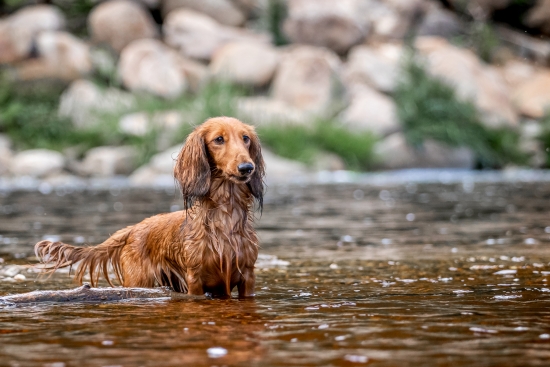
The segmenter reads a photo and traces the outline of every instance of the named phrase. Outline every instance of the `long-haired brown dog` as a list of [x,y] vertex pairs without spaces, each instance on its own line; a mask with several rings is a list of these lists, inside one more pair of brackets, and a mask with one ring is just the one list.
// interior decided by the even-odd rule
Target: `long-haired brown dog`
[[258,239],[252,225],[254,198],[262,209],[264,186],[264,164],[259,140],[253,128],[234,118],[218,117],[207,120],[190,134],[177,158],[174,175],[180,185],[186,210],[150,217],[135,225],[119,230],[104,242],[94,247],[77,247],[59,242],[41,241],[35,245],[35,252],[44,264],[43,268],[48,272],[80,262],[76,272],[76,281],[81,284],[85,273],[90,272],[92,286],[96,285],[101,273],[113,287],[108,275],[109,264],[121,284],[126,287],[138,287],[171,286],[174,290],[194,295],[203,295],[206,291],[215,295],[228,296],[236,285],[240,297],[253,296],[255,283],[254,266],[258,253]]

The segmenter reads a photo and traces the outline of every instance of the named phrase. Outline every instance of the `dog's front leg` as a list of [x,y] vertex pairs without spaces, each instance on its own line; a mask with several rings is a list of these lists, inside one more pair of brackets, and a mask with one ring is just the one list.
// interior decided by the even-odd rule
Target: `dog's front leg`
[[254,297],[255,295],[254,291],[255,287],[255,276],[253,268],[247,268],[243,269],[241,281],[238,284],[238,289],[239,297]]
[[186,279],[188,287],[188,294],[191,295],[204,295],[204,292],[202,280],[199,275],[197,271],[189,269],[188,268],[186,275]]

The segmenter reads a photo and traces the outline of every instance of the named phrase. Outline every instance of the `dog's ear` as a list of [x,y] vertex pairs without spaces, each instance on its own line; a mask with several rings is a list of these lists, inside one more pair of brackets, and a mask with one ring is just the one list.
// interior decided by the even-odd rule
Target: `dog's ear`
[[204,196],[208,194],[210,186],[211,172],[208,157],[204,140],[200,131],[196,129],[187,138],[183,147],[178,156],[174,169],[174,177],[179,183],[183,197],[184,203],[184,208],[187,209],[191,207],[196,199]]
[[255,165],[255,170],[248,184],[252,194],[256,199],[258,203],[260,211],[264,210],[263,209],[264,181],[263,181],[265,174],[265,164],[262,155],[261,151],[261,147],[259,138],[253,130],[249,135],[250,139],[250,147],[249,149],[250,155]]

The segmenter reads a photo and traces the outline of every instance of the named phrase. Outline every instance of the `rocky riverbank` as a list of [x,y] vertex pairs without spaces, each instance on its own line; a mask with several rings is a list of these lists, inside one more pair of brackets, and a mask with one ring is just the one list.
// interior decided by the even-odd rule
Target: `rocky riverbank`
[[[14,131],[28,127],[18,113],[8,114],[15,102],[5,103],[0,118],[0,176],[14,181],[22,177],[56,180],[126,176],[135,184],[151,184],[169,179],[174,157],[190,127],[213,111],[200,106],[208,105],[211,95],[200,95],[211,83],[228,83],[246,88],[248,93],[225,97],[231,106],[214,112],[231,114],[258,126],[297,126],[307,128],[323,117],[351,134],[367,134],[373,138],[371,163],[355,165],[339,149],[326,144],[302,163],[276,156],[284,152],[265,138],[268,163],[282,178],[290,172],[304,172],[305,176],[320,172],[362,168],[391,169],[426,167],[475,168],[484,162],[483,151],[499,144],[506,150],[507,144],[523,155],[524,159],[493,161],[488,165],[500,168],[518,164],[540,169],[550,162],[544,131],[550,131],[550,120],[545,113],[550,100],[550,42],[545,38],[550,32],[544,17],[550,10],[547,0],[522,10],[527,14],[523,23],[515,26],[496,21],[513,5],[510,1],[470,1],[466,7],[459,1],[342,0],[338,2],[314,0],[218,0],[214,1],[180,0],[144,1],[114,0],[97,2],[85,16],[87,25],[78,33],[72,18],[57,1],[45,5],[22,1],[0,20],[0,59],[3,80],[8,80],[16,91],[47,79],[64,85],[56,106],[55,117],[69,122],[64,128],[82,135],[91,130],[110,135],[78,147],[27,143]],[[473,105],[476,125],[491,137],[492,131],[509,131],[515,142],[489,142],[488,148],[475,146],[466,139],[441,134],[423,135],[420,143],[411,140],[411,128],[403,120],[409,108],[400,101],[405,78],[404,63],[411,58],[425,69],[428,77],[441,81],[455,91],[456,99]],[[145,102],[151,99],[162,101],[151,107]],[[463,111],[453,117],[460,124]],[[468,105],[458,105],[457,110],[466,110]],[[522,26],[535,36],[525,35]],[[437,100],[430,104],[437,111]],[[144,155],[143,144],[149,144]],[[412,118],[422,120],[423,114]]]

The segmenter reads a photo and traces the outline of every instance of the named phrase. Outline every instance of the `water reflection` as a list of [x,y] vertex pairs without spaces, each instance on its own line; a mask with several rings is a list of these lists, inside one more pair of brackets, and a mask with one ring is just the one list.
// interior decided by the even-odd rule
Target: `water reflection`
[[[505,366],[548,365],[550,358],[550,220],[547,213],[550,184],[482,184],[469,182],[465,185],[431,185],[413,184],[397,187],[318,186],[305,188],[273,188],[257,226],[262,240],[262,253],[277,257],[264,257],[257,268],[257,298],[253,300],[228,299],[171,301],[166,299],[99,304],[44,305],[0,309],[0,365],[42,366],[46,364],[84,365],[165,366],[181,365],[332,366],[374,365],[379,366],[461,366],[484,365]],[[175,209],[179,199],[164,191],[144,192],[121,189],[115,192],[103,191],[65,193],[62,199],[52,190],[49,194],[15,192],[1,198],[0,216],[1,252],[0,294],[74,287],[66,273],[55,274],[52,278],[35,281],[35,275],[12,265],[32,261],[31,244],[47,235],[71,242],[96,242],[121,227],[158,212]]]

